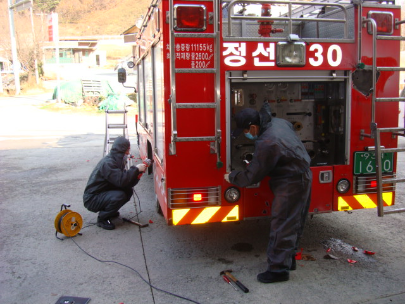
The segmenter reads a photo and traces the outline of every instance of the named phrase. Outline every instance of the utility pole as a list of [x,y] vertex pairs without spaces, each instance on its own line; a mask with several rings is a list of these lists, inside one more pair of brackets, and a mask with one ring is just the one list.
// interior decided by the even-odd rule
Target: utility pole
[[3,93],[3,88],[2,77],[2,73],[0,68],[0,93]]
[[34,60],[35,70],[36,84],[39,84],[39,75],[38,71],[37,54],[38,56],[37,47],[36,35],[35,31],[33,13],[33,9],[34,8],[30,7],[30,14],[32,31],[33,39],[34,54],[35,58]]
[[60,58],[59,51],[59,29],[58,14],[53,12],[52,11],[51,15],[48,15],[48,27],[49,41],[53,41],[55,44],[55,56],[56,60],[57,82],[57,100],[58,104],[61,100],[60,95],[60,61],[59,56]]
[[14,12],[13,10],[14,8],[12,4],[12,0],[8,0],[9,8],[9,23],[10,27],[11,45],[12,57],[13,63],[13,67],[15,82],[15,95],[19,95],[20,93],[20,80],[19,76],[20,70],[20,65],[17,54],[16,39],[15,35],[14,16]]

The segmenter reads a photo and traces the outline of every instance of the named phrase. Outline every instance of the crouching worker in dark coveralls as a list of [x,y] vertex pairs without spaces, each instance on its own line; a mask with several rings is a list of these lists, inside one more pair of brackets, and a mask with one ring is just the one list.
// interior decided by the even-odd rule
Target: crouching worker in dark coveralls
[[270,283],[289,280],[289,271],[296,269],[295,253],[298,247],[298,242],[302,233],[309,208],[312,178],[312,174],[310,170],[310,158],[305,148],[293,129],[292,124],[286,120],[272,117],[269,105],[266,101],[259,112],[250,108],[244,109],[235,115],[237,128],[233,133],[234,138],[243,132],[246,137],[255,141],[255,148],[253,158],[244,171],[233,171],[225,176],[225,180],[240,187],[245,187],[260,182],[265,176],[270,176],[269,184],[274,196],[271,208],[271,214],[270,235],[267,253],[268,268],[265,272],[258,274],[257,279],[264,283]]
[[130,141],[124,137],[119,137],[115,139],[109,154],[104,157],[97,165],[90,176],[83,196],[84,206],[90,211],[95,212],[99,212],[97,221],[97,225],[104,229],[111,230],[115,229],[115,225],[109,219],[119,216],[118,210],[129,201],[133,193],[132,187],[136,185],[139,180],[138,176],[147,169],[145,164],[140,164],[133,166],[128,170],[125,169],[126,162],[130,149]]

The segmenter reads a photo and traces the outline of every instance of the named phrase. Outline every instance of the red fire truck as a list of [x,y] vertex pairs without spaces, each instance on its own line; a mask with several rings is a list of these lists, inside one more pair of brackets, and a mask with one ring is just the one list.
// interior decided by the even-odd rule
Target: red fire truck
[[231,222],[270,216],[272,196],[267,179],[257,184],[244,188],[235,187],[224,180],[224,175],[233,170],[241,170],[249,163],[254,151],[254,143],[243,136],[235,139],[230,136],[235,126],[233,118],[238,111],[248,107],[259,110],[265,101],[270,103],[273,116],[285,119],[291,122],[310,155],[313,178],[310,212],[315,214],[376,207],[379,215],[398,211],[383,208],[394,204],[396,184],[404,180],[396,177],[396,152],[405,151],[397,148],[398,135],[404,135],[404,128],[398,128],[399,102],[405,99],[399,97],[399,72],[405,69],[400,67],[401,8],[392,1],[374,1],[358,0],[344,1],[225,0],[152,0],[137,37],[133,55],[137,77],[139,115],[137,121],[137,133],[141,156],[154,159],[153,172],[158,211],[162,213],[169,225],[199,224],[211,222]]

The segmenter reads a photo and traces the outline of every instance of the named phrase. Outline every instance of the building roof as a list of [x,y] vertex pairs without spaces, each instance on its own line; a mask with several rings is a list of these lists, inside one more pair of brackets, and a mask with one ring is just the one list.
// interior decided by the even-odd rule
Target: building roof
[[132,26],[126,30],[120,35],[123,35],[124,37],[124,43],[132,43],[136,42],[136,36],[138,33],[139,32],[139,28],[135,25]]
[[135,25],[132,26],[123,32],[121,35],[136,34],[139,32],[139,28]]
[[[91,39],[83,37],[84,38],[78,37],[64,37],[59,39],[59,48],[83,49],[93,50],[97,48],[98,39]],[[44,44],[44,48],[47,49],[54,49],[56,45],[55,46],[55,42],[45,42]]]

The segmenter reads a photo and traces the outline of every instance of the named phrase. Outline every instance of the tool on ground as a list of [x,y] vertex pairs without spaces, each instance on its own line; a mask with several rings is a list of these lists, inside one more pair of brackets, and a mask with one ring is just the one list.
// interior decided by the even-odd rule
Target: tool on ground
[[248,293],[249,291],[250,290],[246,287],[231,274],[232,270],[225,270],[220,272],[221,275],[226,274],[224,275],[228,276],[243,292]]
[[222,276],[225,282],[227,282],[229,284],[237,291],[237,289],[232,283],[228,277],[224,274],[222,274]]
[[64,240],[59,238],[57,234],[58,232],[68,237],[72,237],[78,235],[83,225],[83,221],[80,214],[69,209],[70,205],[62,204],[59,212],[55,219],[54,224],[56,230],[55,235],[57,239]]
[[124,222],[128,222],[132,224],[136,225],[142,228],[147,227],[150,225],[148,224],[142,224],[138,222],[136,222],[132,220],[126,218],[122,218]]
[[69,296],[63,296],[58,299],[58,301],[54,304],[87,304],[92,299],[90,298],[75,297]]

